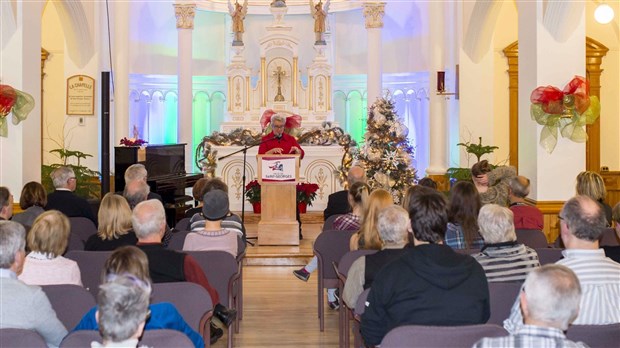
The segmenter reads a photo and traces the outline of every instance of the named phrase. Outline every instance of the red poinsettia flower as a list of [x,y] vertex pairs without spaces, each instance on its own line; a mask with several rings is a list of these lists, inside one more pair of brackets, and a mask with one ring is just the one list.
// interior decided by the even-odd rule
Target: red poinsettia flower
[[298,204],[302,202],[312,206],[312,202],[316,197],[317,192],[319,189],[319,185],[314,183],[299,183],[296,185],[297,199]]

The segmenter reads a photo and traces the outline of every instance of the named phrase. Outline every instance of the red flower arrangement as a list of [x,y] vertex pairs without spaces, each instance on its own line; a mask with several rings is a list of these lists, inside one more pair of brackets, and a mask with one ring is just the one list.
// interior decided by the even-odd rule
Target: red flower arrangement
[[124,137],[124,138],[120,140],[120,144],[126,146],[143,146],[143,145],[148,143],[148,142],[142,139],[128,138]]
[[296,186],[296,199],[297,203],[305,203],[312,206],[312,201],[316,198],[317,192],[319,189],[319,185],[314,183],[298,183]]
[[260,203],[261,199],[261,185],[259,184],[257,180],[252,180],[246,185],[245,189],[246,191],[245,196],[248,201],[249,202],[253,204],[254,203]]

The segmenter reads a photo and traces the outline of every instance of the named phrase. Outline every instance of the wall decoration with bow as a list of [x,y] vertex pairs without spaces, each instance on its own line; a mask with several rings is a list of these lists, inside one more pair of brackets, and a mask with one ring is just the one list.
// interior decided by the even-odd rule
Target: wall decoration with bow
[[585,142],[588,137],[584,126],[593,124],[600,115],[600,103],[598,97],[589,95],[589,83],[584,77],[576,76],[561,90],[554,86],[538,87],[532,93],[530,99],[532,103],[530,110],[531,118],[542,126],[539,144],[549,153],[554,151],[558,139],[558,129],[563,137],[575,142]]
[[0,136],[4,137],[8,137],[8,127],[7,118],[8,114],[12,112],[12,122],[15,126],[25,119],[35,106],[34,99],[30,94],[20,91],[9,86],[0,84]]

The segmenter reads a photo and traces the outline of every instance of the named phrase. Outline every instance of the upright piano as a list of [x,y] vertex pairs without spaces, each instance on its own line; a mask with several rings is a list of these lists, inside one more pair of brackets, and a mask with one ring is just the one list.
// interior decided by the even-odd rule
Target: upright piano
[[191,187],[204,175],[200,173],[185,173],[185,144],[168,144],[166,145],[149,145],[143,148],[137,147],[115,147],[115,191],[121,191],[125,188],[124,176],[125,170],[133,164],[140,163],[144,165],[148,173],[147,182],[151,190],[161,195],[166,209],[168,223],[171,227],[182,217],[186,208],[185,203],[194,199],[185,194],[185,188]]

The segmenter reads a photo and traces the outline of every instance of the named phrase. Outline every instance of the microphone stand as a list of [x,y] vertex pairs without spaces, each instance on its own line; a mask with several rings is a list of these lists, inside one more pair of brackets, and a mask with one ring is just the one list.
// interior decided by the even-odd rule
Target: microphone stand
[[[238,153],[243,152],[243,159],[242,182],[242,210],[241,215],[242,225],[245,233],[245,205],[246,183],[246,174],[247,154],[247,150],[260,145],[267,142],[280,139],[275,136],[274,137],[264,140],[254,144],[245,146],[241,149],[233,152],[224,156],[217,158],[218,161],[225,159],[234,155]],[[252,246],[256,246],[251,242],[247,240],[249,239],[257,239],[257,237],[249,238],[246,237],[246,242]]]

